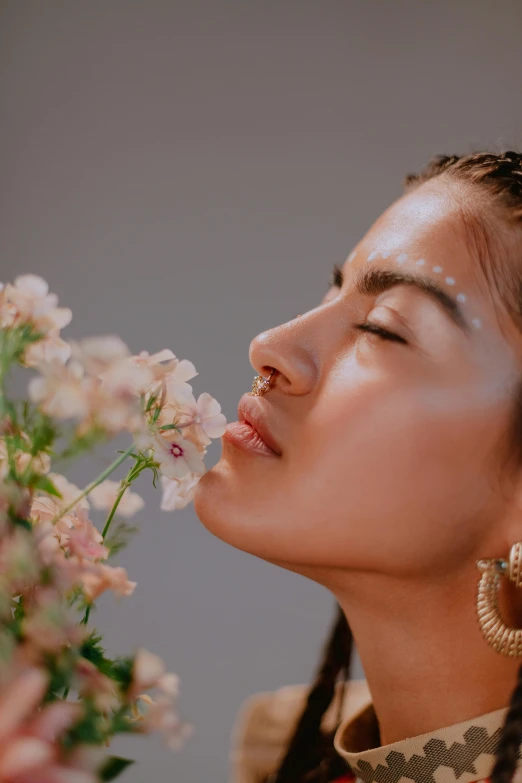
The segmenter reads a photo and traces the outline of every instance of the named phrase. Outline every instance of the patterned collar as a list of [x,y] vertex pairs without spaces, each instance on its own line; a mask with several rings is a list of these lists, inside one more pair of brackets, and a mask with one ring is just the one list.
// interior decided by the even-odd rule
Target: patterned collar
[[[379,727],[372,703],[367,703],[354,715],[341,723],[335,735],[334,743],[337,751],[349,764],[356,778],[366,783],[448,783],[476,783],[487,778],[494,764],[494,757],[507,707],[445,728],[383,746],[379,746]],[[519,763],[518,774],[522,771]]]

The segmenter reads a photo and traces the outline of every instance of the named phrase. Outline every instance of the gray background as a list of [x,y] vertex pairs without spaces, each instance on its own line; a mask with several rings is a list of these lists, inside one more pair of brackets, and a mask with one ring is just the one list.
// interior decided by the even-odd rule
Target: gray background
[[[248,360],[249,342],[257,333],[316,305],[325,291],[332,263],[341,262],[378,214],[399,194],[402,175],[422,166],[435,153],[467,153],[477,148],[521,146],[522,4],[519,0],[438,0],[286,2],[70,0],[0,2],[0,198],[0,280],[31,271],[43,275],[75,315],[68,337],[118,332],[134,351],[171,347],[179,357],[192,359],[200,373],[193,386],[218,398],[228,419],[235,420],[238,398],[249,389],[254,374]],[[159,653],[182,679],[181,715],[195,725],[196,733],[179,755],[165,750],[158,738],[118,742],[115,749],[140,761],[124,778],[129,782],[224,783],[227,779],[228,740],[235,713],[247,694],[309,679],[334,612],[332,598],[320,587],[228,547],[205,531],[191,508],[168,515],[159,510],[159,496],[146,481],[139,487],[148,501],[139,535],[119,559],[139,585],[134,595],[117,605],[110,597],[94,615],[111,651],[126,653],[139,643]],[[72,475],[87,481],[104,462],[103,451]],[[208,465],[219,458],[219,440],[210,447]]]

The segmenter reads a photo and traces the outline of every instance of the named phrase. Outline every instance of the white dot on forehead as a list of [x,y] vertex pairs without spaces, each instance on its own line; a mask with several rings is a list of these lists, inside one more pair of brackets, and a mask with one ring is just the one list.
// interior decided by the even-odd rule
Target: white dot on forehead
[[425,265],[425,259],[421,258],[414,262],[417,264],[415,265],[421,266]]
[[433,267],[433,272],[437,273],[441,273],[443,270],[444,269],[440,266],[437,266]]
[[356,251],[355,250],[351,252],[347,259],[350,264],[354,259],[356,255]]
[[481,327],[481,322],[479,318],[474,318],[472,321],[472,325],[477,329]]
[[458,301],[462,303],[466,302],[467,298],[465,294],[463,293],[458,293],[456,297],[457,301]]
[[407,253],[401,253],[397,258],[397,263],[401,264],[405,262],[407,259],[408,258]]
[[377,251],[372,251],[368,257],[367,259],[369,262],[373,260],[377,257],[378,254]]
[[448,285],[454,285],[455,283],[455,279],[451,277],[447,277],[446,276],[445,281]]

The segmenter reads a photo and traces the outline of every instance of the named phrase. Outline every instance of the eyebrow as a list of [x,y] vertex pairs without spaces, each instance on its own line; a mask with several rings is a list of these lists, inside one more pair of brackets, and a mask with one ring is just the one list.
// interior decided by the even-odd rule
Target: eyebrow
[[455,324],[465,332],[469,331],[469,326],[457,301],[450,295],[429,278],[372,267],[357,274],[355,278],[355,290],[362,295],[378,295],[396,286],[403,285],[412,286],[429,296],[439,304]]

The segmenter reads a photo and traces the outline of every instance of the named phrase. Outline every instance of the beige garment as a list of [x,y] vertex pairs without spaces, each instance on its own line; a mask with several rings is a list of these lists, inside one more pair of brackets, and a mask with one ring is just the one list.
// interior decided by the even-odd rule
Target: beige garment
[[[241,705],[232,734],[230,759],[231,771],[230,783],[263,783],[269,774],[275,771],[283,757],[289,740],[306,701],[309,689],[309,685],[293,685],[283,687],[275,691],[258,693],[250,697]],[[343,719],[345,720],[356,714],[371,702],[371,696],[365,680],[352,680],[347,684],[343,709]],[[325,730],[334,730],[339,702],[340,685],[334,700],[324,715],[322,726]]]
[[[378,724],[366,680],[358,680],[347,683],[341,724],[336,731],[334,745],[339,755],[347,761],[359,783],[487,783],[495,760],[495,753],[507,708],[502,709],[424,734],[412,737],[384,746],[380,746]],[[256,694],[246,700],[239,711],[232,737],[230,783],[264,783],[267,777],[278,768],[307,697],[309,685],[284,686],[276,691]],[[327,732],[335,729],[341,688],[338,686],[336,697],[324,715],[322,726]],[[522,749],[513,783],[522,783]]]

